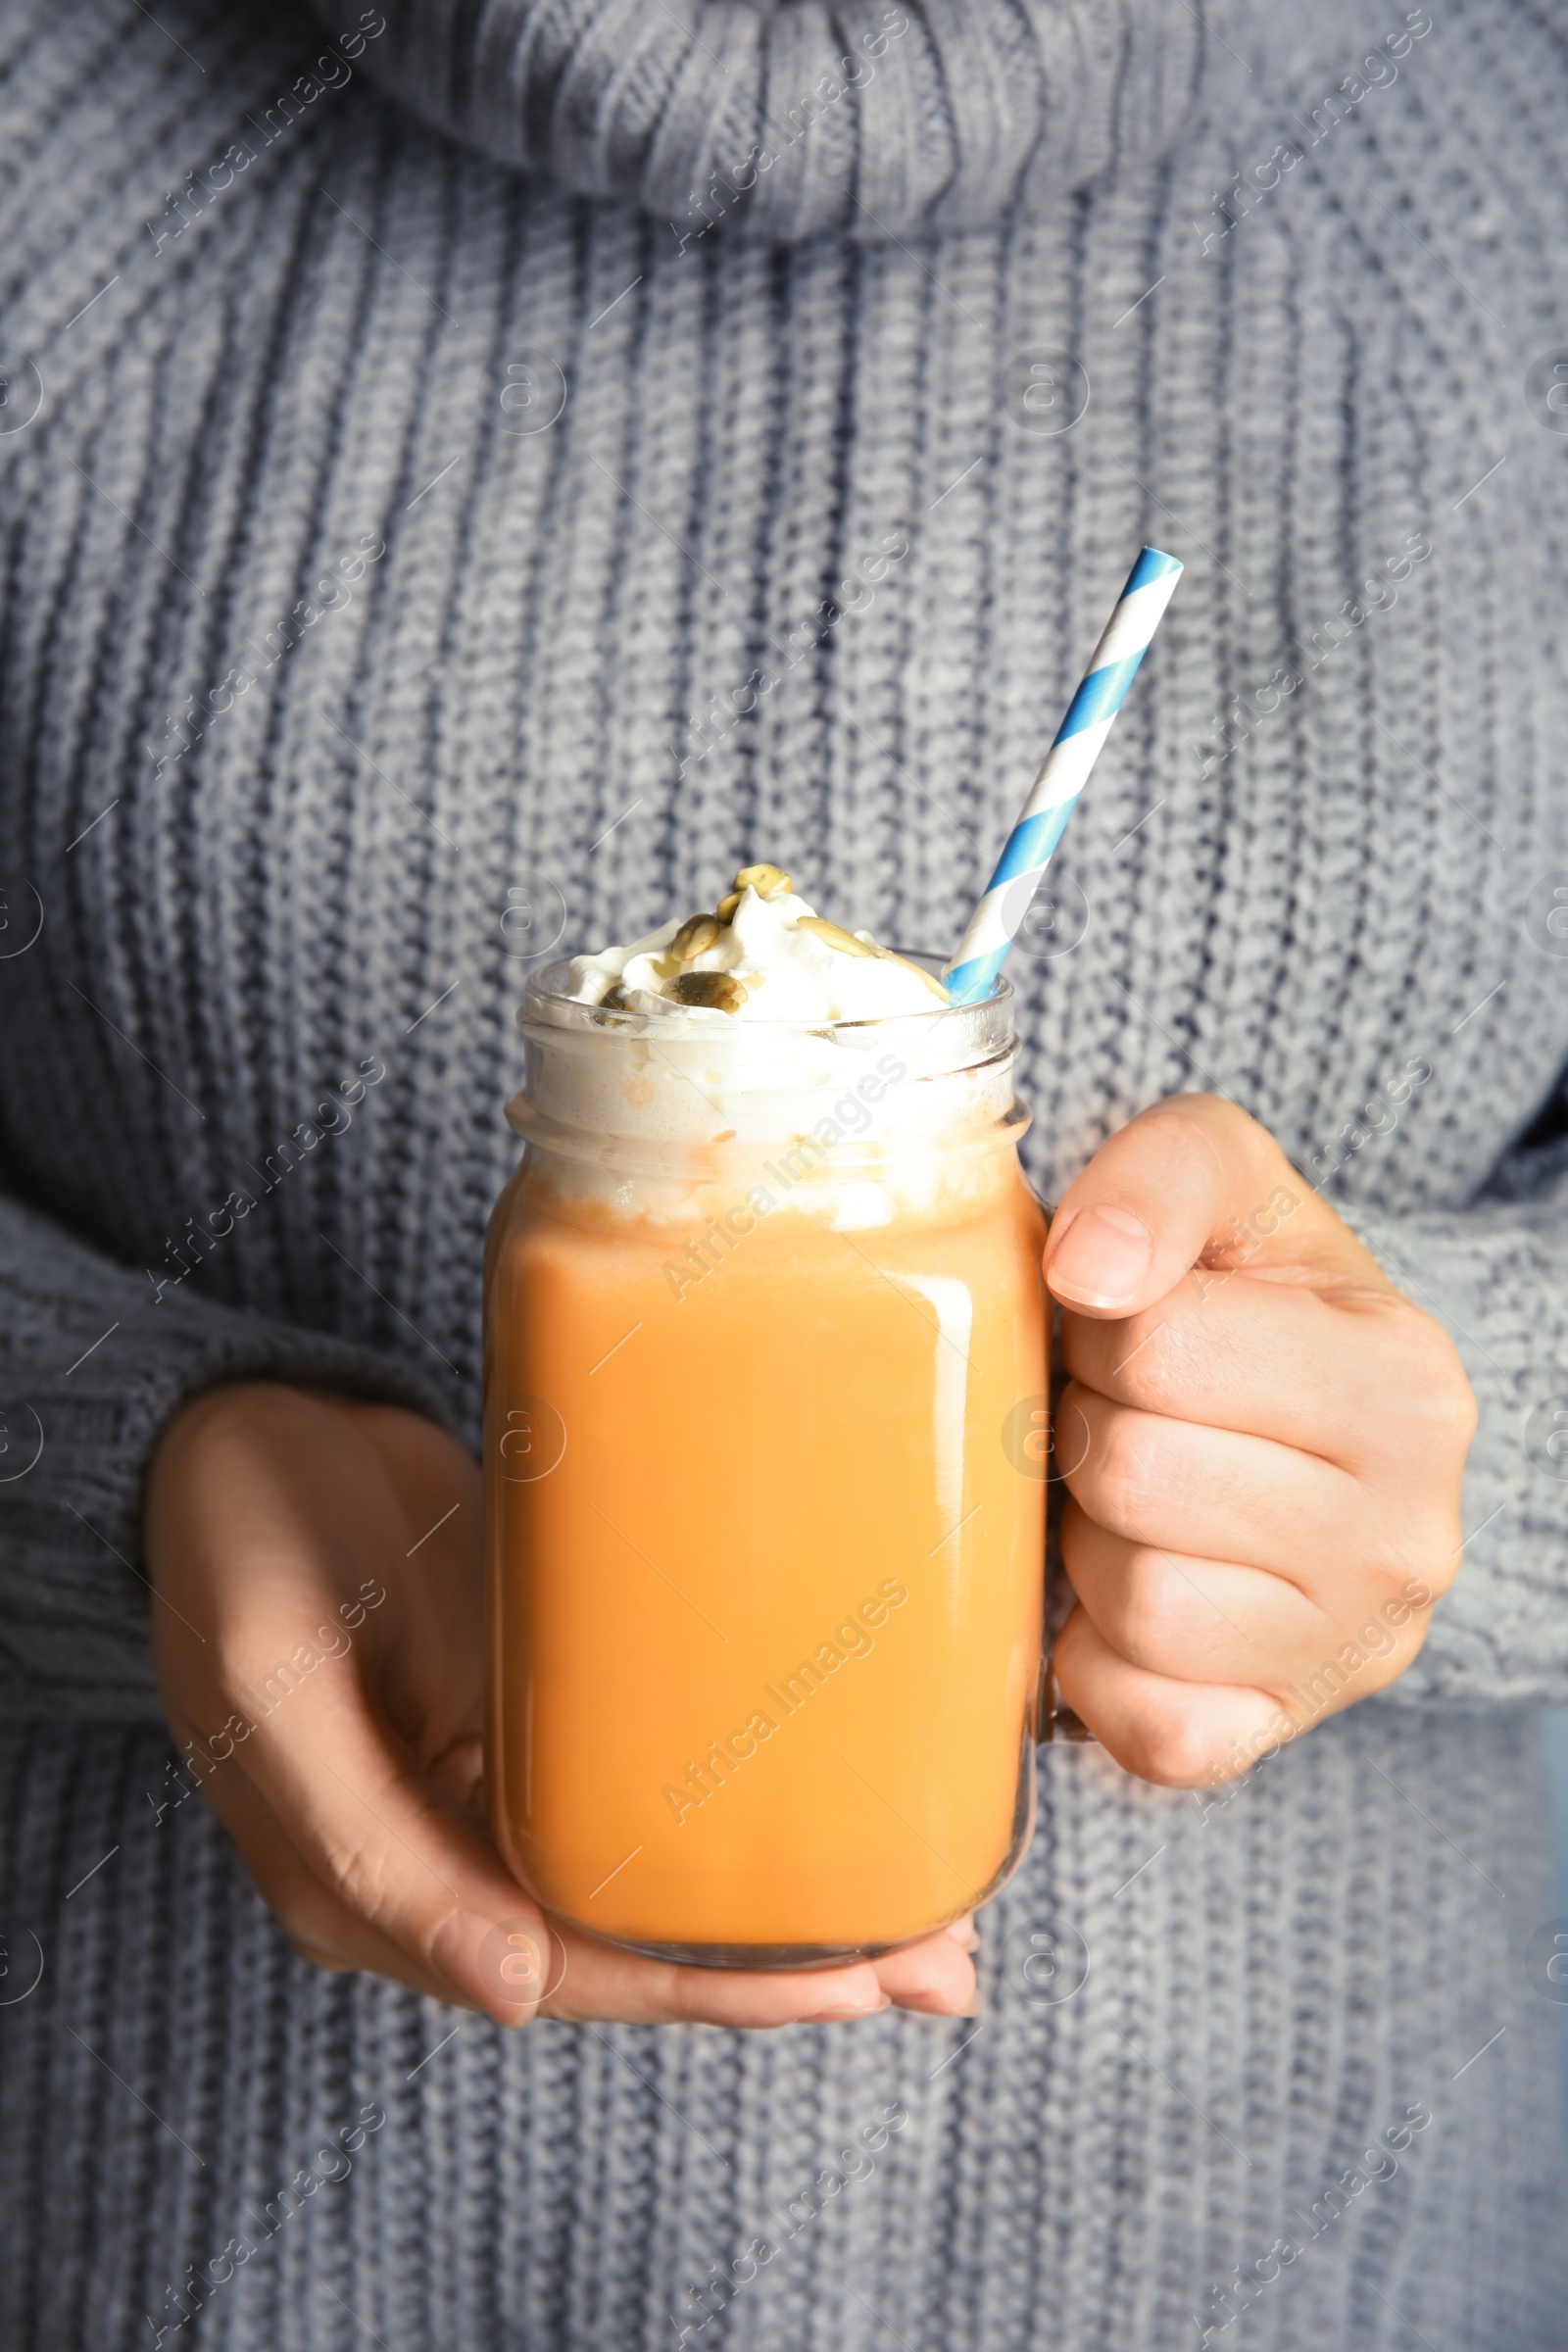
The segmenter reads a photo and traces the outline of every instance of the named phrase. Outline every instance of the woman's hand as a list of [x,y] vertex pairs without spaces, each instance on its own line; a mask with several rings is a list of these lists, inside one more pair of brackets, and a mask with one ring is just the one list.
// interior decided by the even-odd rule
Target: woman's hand
[[868,2014],[893,2002],[945,2015],[967,2012],[975,1991],[966,1922],[880,1961],[810,1972],[732,1973],[661,1964],[621,1952],[545,1918],[504,1867],[484,1826],[480,1472],[460,1446],[433,1424],[408,1411],[260,1382],[215,1390],[182,1409],[164,1434],[152,1466],[146,1516],[157,1661],[164,1709],[192,1772],[238,1845],[261,1893],[302,1955],[328,1969],[368,1969],[514,2025],[546,2016],[758,2027]]
[[1161,1102],[1110,1139],[1063,1197],[1046,1248],[1046,1281],[1064,1306],[1064,1356],[1071,1378],[1055,1421],[1055,1453],[1068,1490],[1062,1554],[1078,1603],[1059,1635],[1054,1664],[1063,1696],[1121,1765],[1148,1780],[1190,1788],[1229,1779],[1313,1722],[1386,1687],[1407,1668],[1425,1637],[1430,1606],[1458,1569],[1460,1474],[1476,1421],[1474,1401],[1454,1349],[1441,1328],[1392,1287],[1366,1251],[1254,1121],[1226,1102],[1197,1095]]

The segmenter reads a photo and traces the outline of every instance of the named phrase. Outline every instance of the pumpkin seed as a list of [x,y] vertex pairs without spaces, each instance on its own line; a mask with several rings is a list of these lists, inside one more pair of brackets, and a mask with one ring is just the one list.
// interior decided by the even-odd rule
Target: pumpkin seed
[[876,956],[880,952],[830,920],[815,916],[803,916],[798,919],[797,927],[808,931],[822,941],[824,945],[838,952],[862,958]]
[[669,944],[668,955],[677,963],[690,961],[715,945],[721,936],[722,925],[715,916],[704,913],[694,916],[684,923]]
[[673,982],[676,1000],[687,1004],[706,1006],[735,1015],[747,1000],[748,989],[734,974],[723,972],[685,972]]
[[741,893],[750,885],[763,900],[771,900],[793,892],[792,878],[776,865],[769,863],[759,863],[739,869],[734,878],[734,890]]

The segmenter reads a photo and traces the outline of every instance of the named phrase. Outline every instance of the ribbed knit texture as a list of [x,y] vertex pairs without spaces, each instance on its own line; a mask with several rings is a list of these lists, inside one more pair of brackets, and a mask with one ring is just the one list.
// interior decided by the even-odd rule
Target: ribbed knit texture
[[[1407,2104],[1435,2120],[1213,2342],[1525,2352],[1561,2342],[1560,2162],[1546,2004],[1520,1956],[1549,1907],[1532,1703],[1568,1696],[1568,1492],[1545,1442],[1568,1380],[1568,1163],[1550,1105],[1568,1055],[1568,963],[1545,920],[1567,854],[1562,444],[1525,401],[1525,369],[1559,344],[1568,38],[1555,10],[1457,0],[1373,87],[1361,62],[1400,11],[1188,9],[1177,0],[931,0],[923,7],[399,4],[351,64],[313,65],[357,18],[194,0],[97,0],[0,19],[0,313],[7,338],[0,427],[0,1136],[4,1149],[0,1643],[10,1728],[0,1742],[0,2153],[8,2226],[0,2343],[109,2352],[149,2340],[169,2287],[255,2225],[256,2253],[172,2341],[269,2352],[673,2346],[685,2288],[766,2233],[781,2252],[691,2343],[768,2352],[1192,2346],[1231,2265],[1258,2262]],[[985,1922],[985,2031],[902,2018],[767,2038],[542,2027],[509,2040],[453,2013],[294,1961],[197,1798],[166,1814],[137,1525],[147,1452],[177,1399],[236,1370],[341,1382],[475,1424],[480,1231],[515,1149],[503,1123],[531,908],[569,946],[627,936],[770,855],[824,907],[914,947],[951,947],[1140,540],[1179,553],[1188,575],[1057,861],[1067,931],[1018,954],[1031,1170],[1049,1196],[1127,1115],[1181,1087],[1220,1088],[1257,1115],[1454,1334],[1480,1399],[1461,1577],[1396,1690],[1313,1734],[1217,1812],[1129,1781],[1092,1748],[1042,1757],[1043,1823],[1024,1872]],[[787,2244],[777,2214],[891,2100],[909,2124]],[[1075,1930],[1092,1965],[1072,2001],[1031,2009],[1008,1931]],[[368,2101],[389,2121],[270,2238],[256,2215]],[[1015,364],[1070,354],[1091,390],[1071,430],[1039,433]],[[1292,141],[1303,152],[1226,236],[1214,194]],[[791,123],[831,64],[881,25],[874,75]],[[233,1195],[253,1202],[181,1282],[173,1246]],[[1312,112],[1353,73],[1363,95],[1329,128]]]

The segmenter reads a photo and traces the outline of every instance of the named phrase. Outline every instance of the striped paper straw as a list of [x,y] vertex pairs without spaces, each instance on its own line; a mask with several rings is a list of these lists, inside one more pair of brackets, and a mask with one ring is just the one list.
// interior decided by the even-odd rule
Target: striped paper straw
[[952,1004],[976,1004],[988,997],[1183,570],[1179,560],[1147,546],[1137,560],[994,871],[945,976]]

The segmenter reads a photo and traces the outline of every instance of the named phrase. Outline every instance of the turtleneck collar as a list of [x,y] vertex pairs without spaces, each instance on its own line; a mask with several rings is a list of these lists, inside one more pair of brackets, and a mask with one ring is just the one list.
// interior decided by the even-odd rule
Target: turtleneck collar
[[388,29],[366,51],[365,66],[383,86],[446,131],[519,170],[549,172],[577,193],[634,198],[684,235],[734,213],[755,232],[788,242],[830,231],[867,239],[987,223],[1015,199],[1073,189],[1102,174],[1119,158],[1150,164],[1167,147],[1192,100],[1203,31],[1183,0],[845,0],[833,10],[813,0],[378,0]]

